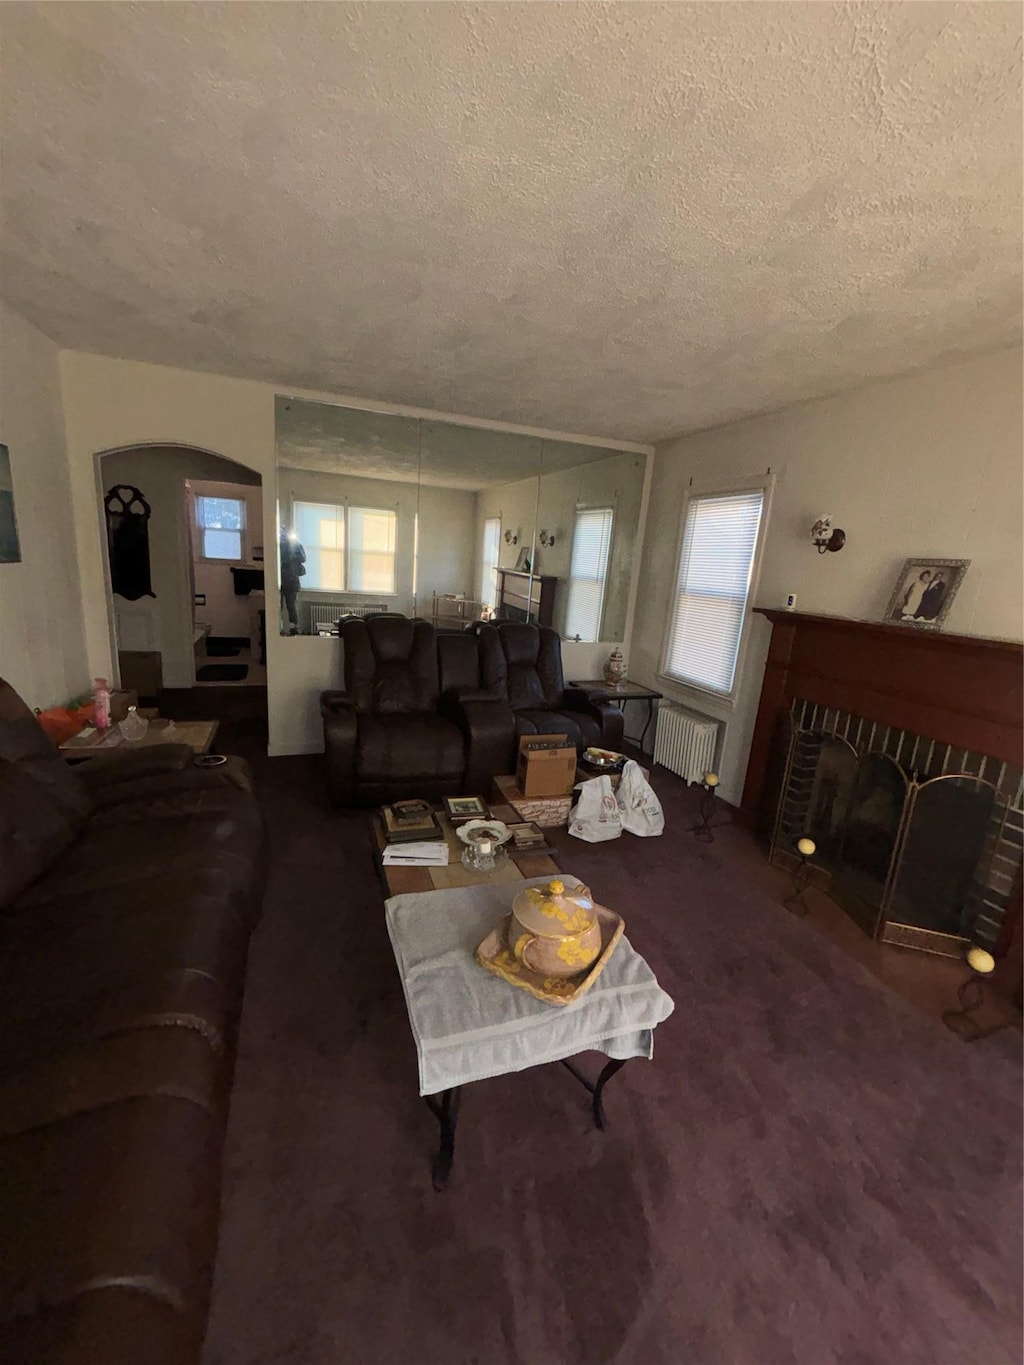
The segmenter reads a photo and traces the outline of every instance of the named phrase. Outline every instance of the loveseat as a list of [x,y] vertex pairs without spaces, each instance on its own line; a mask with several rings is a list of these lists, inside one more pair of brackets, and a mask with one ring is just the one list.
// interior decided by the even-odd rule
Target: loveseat
[[384,614],[346,618],[340,623],[345,689],[322,692],[320,700],[331,799],[339,806],[370,805],[412,796],[435,800],[447,795],[489,794],[493,776],[515,772],[518,738],[533,733],[565,733],[580,752],[590,745],[617,748],[623,736],[621,712],[609,702],[564,685],[558,633],[523,623],[481,624],[466,632],[436,632],[428,622]]
[[264,830],[246,767],[237,760],[201,771],[186,746],[153,746],[68,767],[12,688],[0,681],[0,1208],[0,1360],[26,1365],[196,1365],[201,1347],[217,1240],[221,1157],[249,940],[258,918],[265,879]]

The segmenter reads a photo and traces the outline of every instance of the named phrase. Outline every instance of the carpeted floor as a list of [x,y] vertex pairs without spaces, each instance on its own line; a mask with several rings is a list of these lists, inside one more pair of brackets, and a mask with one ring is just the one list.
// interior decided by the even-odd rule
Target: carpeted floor
[[227,1153],[221,1249],[204,1365],[751,1365],[1006,1365],[1020,1361],[1020,1037],[1010,1030],[968,1048],[883,985],[821,934],[779,908],[787,883],[739,828],[720,829],[715,845],[700,846],[687,833],[695,798],[677,779],[658,773],[669,829],[661,839],[588,847],[559,832],[563,863],[627,918],[627,932],[677,1004],[657,1033],[654,1063],[632,1062],[608,1085],[609,1132],[592,1129],[586,1094],[558,1065],[479,1084],[464,1092],[452,1186],[437,1196],[428,1177],[437,1124],[417,1095],[416,1068],[363,815],[331,813],[323,796],[319,758],[260,760],[256,766],[274,843],[267,911],[253,946]]

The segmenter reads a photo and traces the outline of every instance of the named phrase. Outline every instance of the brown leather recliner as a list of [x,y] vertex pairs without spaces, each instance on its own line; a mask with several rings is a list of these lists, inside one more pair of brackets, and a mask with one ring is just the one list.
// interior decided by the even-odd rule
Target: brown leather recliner
[[[488,794],[492,776],[504,769],[515,726],[506,702],[481,688],[475,639],[450,635],[442,646],[429,623],[390,616],[344,619],[341,624],[345,689],[320,694],[331,798],[340,806],[371,805],[414,795],[435,801],[444,795]],[[442,649],[448,673],[443,688],[438,649]]]
[[[609,701],[593,698],[581,689],[565,686],[561,658],[561,639],[555,630],[526,623],[504,622],[478,629],[482,674],[488,688],[507,699],[514,716],[516,739],[530,734],[565,733],[580,753],[589,746],[619,749],[623,738],[623,718],[620,710]],[[507,770],[514,771],[515,753]]]

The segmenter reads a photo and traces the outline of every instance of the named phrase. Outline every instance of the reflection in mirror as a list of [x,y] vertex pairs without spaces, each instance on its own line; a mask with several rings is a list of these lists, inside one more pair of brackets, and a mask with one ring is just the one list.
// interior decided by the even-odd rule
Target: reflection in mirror
[[462,628],[462,622],[484,619],[542,620],[532,571],[541,446],[539,438],[437,421],[424,421],[421,474],[420,613],[442,628]]
[[479,619],[529,620],[554,627],[570,639],[619,641],[623,639],[644,474],[644,456],[431,419],[417,419],[280,397],[277,401],[277,456],[279,469],[281,626],[282,634],[332,634],[341,615],[389,611],[429,619],[440,629],[461,629]]
[[281,632],[286,635],[335,633],[335,621],[346,612],[392,611],[415,615],[415,546],[418,509],[420,424],[417,420],[317,403],[277,399],[277,447],[280,535]]
[[633,548],[637,540],[645,470],[645,456],[600,448],[545,440],[539,490],[536,571],[553,579],[553,624],[564,638],[587,642],[620,641],[624,638],[633,560]]

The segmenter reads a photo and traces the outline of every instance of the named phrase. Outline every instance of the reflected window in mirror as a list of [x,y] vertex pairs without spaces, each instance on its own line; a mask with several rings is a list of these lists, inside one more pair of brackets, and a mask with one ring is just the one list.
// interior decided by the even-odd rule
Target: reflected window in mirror
[[611,507],[577,509],[573,537],[569,587],[564,632],[567,637],[583,642],[597,642],[600,638],[611,546],[614,515]]
[[499,560],[501,533],[501,517],[486,518],[483,527],[483,535],[481,557],[480,598],[481,604],[489,613],[493,613],[497,594],[497,571]]
[[365,592],[391,594],[395,593],[395,557],[397,517],[392,510],[352,507],[295,500],[293,506],[294,536],[305,551],[305,586],[307,590]]

